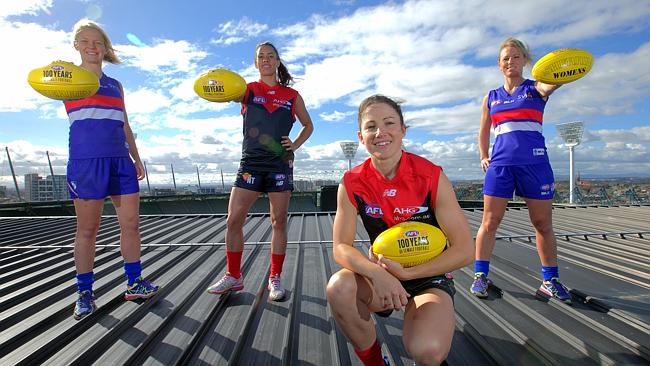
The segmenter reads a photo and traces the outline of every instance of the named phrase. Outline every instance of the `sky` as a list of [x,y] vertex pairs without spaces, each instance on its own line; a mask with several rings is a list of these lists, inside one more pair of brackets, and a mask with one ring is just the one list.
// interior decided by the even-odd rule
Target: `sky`
[[[193,82],[200,74],[214,68],[225,68],[241,74],[249,83],[260,78],[253,64],[255,44],[271,40],[296,81],[293,86],[302,96],[315,126],[314,133],[296,153],[294,179],[339,179],[349,165],[340,148],[340,141],[357,141],[357,109],[361,100],[377,92],[403,101],[404,115],[408,128],[403,147],[442,166],[451,180],[479,180],[484,177],[479,162],[477,139],[483,96],[504,83],[497,64],[499,45],[510,35],[527,42],[535,60],[558,48],[573,47],[585,49],[594,55],[593,69],[582,79],[559,88],[549,99],[544,118],[544,133],[556,179],[569,179],[569,151],[557,133],[556,124],[580,120],[586,124],[581,144],[574,149],[575,170],[582,177],[650,177],[650,1],[571,0],[521,1],[357,1],[353,0],[267,1],[248,0],[240,4],[230,1],[104,0],[5,0],[0,8],[0,66],[4,88],[0,86],[0,156],[0,184],[14,188],[6,148],[20,183],[27,172],[49,176],[48,151],[55,174],[65,174],[69,122],[61,101],[49,100],[32,90],[25,80],[30,70],[60,59],[78,64],[81,60],[72,45],[72,27],[81,17],[100,22],[109,35],[123,64],[104,64],[104,73],[122,81],[130,126],[137,135],[138,150],[147,167],[151,184],[171,184],[173,167],[177,184],[197,184],[197,170],[203,185],[221,184],[221,172],[231,184],[241,156],[242,122],[239,104],[207,102],[193,93]],[[360,164],[368,156],[362,144],[351,164]],[[290,137],[295,138],[301,125],[296,121]],[[530,64],[523,73],[530,78]]]

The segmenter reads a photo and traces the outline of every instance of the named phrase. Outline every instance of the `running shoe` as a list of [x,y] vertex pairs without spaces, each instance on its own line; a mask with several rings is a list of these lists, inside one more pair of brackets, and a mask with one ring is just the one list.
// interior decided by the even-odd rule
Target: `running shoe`
[[90,314],[94,312],[96,308],[93,292],[89,290],[86,290],[78,293],[78,298],[75,304],[75,307],[73,315],[75,320],[79,320]]
[[269,277],[268,282],[269,297],[268,297],[270,301],[278,301],[283,300],[286,294],[286,290],[282,287],[280,275],[275,276]]
[[140,277],[130,286],[127,285],[127,289],[124,296],[126,300],[145,299],[149,298],[155,295],[158,291],[159,287],[148,281],[144,280]]
[[553,297],[567,304],[572,304],[572,297],[567,288],[560,282],[558,277],[554,277],[549,281],[543,281],[541,285],[537,291],[537,294],[547,298]]
[[471,293],[480,298],[488,298],[488,288],[491,284],[491,282],[482,271],[477,273],[475,273],[475,278],[470,289]]
[[228,292],[241,291],[244,287],[243,280],[243,276],[236,278],[230,275],[227,271],[226,274],[218,281],[214,284],[207,288],[207,292],[218,295],[223,294]]

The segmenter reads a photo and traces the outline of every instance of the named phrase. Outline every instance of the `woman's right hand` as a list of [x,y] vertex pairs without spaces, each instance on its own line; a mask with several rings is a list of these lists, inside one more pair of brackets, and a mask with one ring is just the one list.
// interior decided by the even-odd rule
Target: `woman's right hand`
[[410,296],[403,287],[399,280],[384,269],[378,265],[378,270],[372,280],[373,286],[378,299],[379,304],[383,310],[387,310],[391,309],[401,311],[407,304]]
[[483,158],[480,160],[480,164],[483,171],[486,172],[490,164],[490,158]]

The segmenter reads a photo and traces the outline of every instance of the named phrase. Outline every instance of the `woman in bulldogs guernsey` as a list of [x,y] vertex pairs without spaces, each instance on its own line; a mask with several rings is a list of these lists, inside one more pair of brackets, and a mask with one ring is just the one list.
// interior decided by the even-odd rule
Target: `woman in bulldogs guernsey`
[[[287,221],[289,201],[293,185],[293,173],[294,153],[309,137],[313,131],[313,125],[303,99],[297,91],[289,86],[293,79],[282,62],[275,46],[267,41],[256,46],[255,53],[255,65],[260,74],[260,81],[249,83],[241,101],[243,120],[243,136],[242,157],[234,186],[231,191],[228,209],[226,240],[227,271],[221,279],[207,289],[209,293],[218,294],[242,290],[244,286],[241,265],[244,242],[243,228],[248,212],[262,192],[268,193],[272,229],[270,274],[268,280],[269,301],[279,301],[285,298],[286,292],[281,282],[281,274],[284,261],[287,242]],[[289,134],[297,117],[302,126],[294,140],[289,139]]]
[[[342,329],[364,365],[385,365],[371,313],[387,318],[394,311],[403,310],[403,344],[417,365],[437,365],[445,360],[450,350],[455,324],[453,301],[455,291],[451,271],[461,268],[471,262],[473,249],[472,237],[468,223],[458,203],[450,182],[440,167],[421,157],[402,150],[402,143],[406,130],[400,105],[386,96],[374,95],[365,99],[360,105],[358,115],[359,128],[358,137],[371,156],[366,161],[346,172],[338,190],[336,215],[333,230],[333,254],[336,261],[343,268],[331,277],[327,286],[327,297],[337,324]],[[371,247],[368,257],[352,245],[356,234],[357,215],[361,216],[362,222],[372,242],[383,230],[405,221],[418,221],[441,228],[448,240],[448,247],[439,255],[425,263],[406,268],[394,261],[373,253]]]

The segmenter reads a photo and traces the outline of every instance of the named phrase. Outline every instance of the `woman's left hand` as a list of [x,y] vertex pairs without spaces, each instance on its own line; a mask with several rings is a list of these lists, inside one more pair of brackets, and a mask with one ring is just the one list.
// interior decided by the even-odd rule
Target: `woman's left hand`
[[294,151],[293,144],[293,143],[289,137],[287,136],[282,136],[281,145],[288,151]]
[[145,178],[145,170],[141,161],[137,161],[133,164],[135,164],[136,171],[136,175],[138,180],[141,180]]
[[395,261],[391,260],[387,258],[380,253],[377,258],[377,263],[383,268],[400,280],[406,280],[407,273],[403,266],[399,263]]

